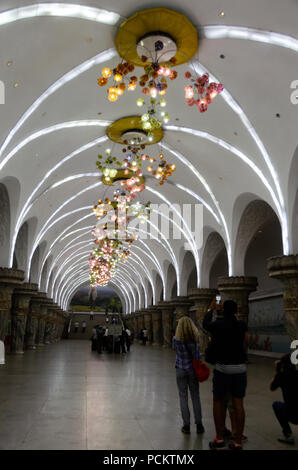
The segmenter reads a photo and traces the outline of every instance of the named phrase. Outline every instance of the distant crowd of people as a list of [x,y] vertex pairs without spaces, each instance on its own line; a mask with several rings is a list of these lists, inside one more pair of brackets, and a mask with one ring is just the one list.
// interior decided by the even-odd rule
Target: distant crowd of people
[[[77,321],[75,321],[74,324],[74,333],[78,333],[80,327],[80,323]],[[81,325],[81,332],[84,333],[86,332],[86,326],[87,326],[85,321],[83,321]]]
[[130,348],[133,343],[134,336],[130,329],[122,325],[122,333],[119,335],[113,335],[109,334],[109,327],[105,326],[95,325],[92,330],[91,343],[91,351],[96,351],[100,354],[104,351],[111,353],[125,354],[130,351]]
[[[227,300],[223,303],[214,299],[203,320],[203,329],[209,334],[209,341],[205,354],[205,361],[214,366],[213,377],[213,414],[216,433],[215,439],[208,444],[211,449],[229,448],[233,450],[242,450],[242,445],[248,438],[243,434],[245,422],[244,398],[246,393],[247,381],[247,326],[245,322],[237,319],[237,304],[231,300]],[[188,403],[188,389],[191,396],[193,407],[197,433],[200,434],[205,432],[202,420],[202,411],[199,388],[199,382],[194,367],[194,361],[201,361],[199,345],[199,332],[192,320],[187,316],[183,316],[178,322],[173,342],[173,347],[176,352],[176,379],[180,400],[180,406],[183,423],[182,432],[190,435],[190,413]],[[281,426],[283,435],[277,441],[288,444],[294,444],[294,437],[289,423],[298,424],[298,372],[290,359],[290,354],[286,354],[280,360],[275,362],[275,374],[269,387],[273,391],[280,387],[283,395],[283,401],[275,401],[272,406],[276,417]],[[229,415],[231,424],[231,431],[226,424],[227,411]]]

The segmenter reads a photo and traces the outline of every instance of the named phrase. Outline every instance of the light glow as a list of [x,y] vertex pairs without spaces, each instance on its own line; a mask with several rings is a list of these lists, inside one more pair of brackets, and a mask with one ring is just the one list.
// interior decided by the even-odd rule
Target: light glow
[[112,48],[107,50],[100,53],[92,58],[87,60],[64,75],[50,86],[27,110],[12,129],[7,136],[0,149],[0,157],[2,156],[4,151],[16,133],[21,127],[25,122],[42,103],[50,96],[57,91],[61,87],[92,67],[101,63],[112,59],[117,54],[115,49]]
[[109,25],[114,25],[120,20],[120,15],[116,13],[106,10],[78,4],[58,3],[37,3],[34,4],[13,9],[0,13],[0,26],[8,24],[17,21],[25,19],[46,16],[54,16],[75,18],[88,20]]
[[251,28],[249,27],[243,27],[227,25],[206,25],[198,28],[201,36],[208,39],[221,39],[225,38],[236,39],[241,39],[260,42],[293,50],[293,51],[298,52],[298,40],[294,37],[287,35],[270,31]]

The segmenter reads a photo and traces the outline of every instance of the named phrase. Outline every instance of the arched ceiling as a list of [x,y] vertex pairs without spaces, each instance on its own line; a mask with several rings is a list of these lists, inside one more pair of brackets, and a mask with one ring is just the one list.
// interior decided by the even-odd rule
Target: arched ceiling
[[[104,0],[98,1],[85,0],[66,2],[65,8],[50,1],[45,9],[32,1],[2,1],[0,6],[0,27],[1,79],[5,86],[5,104],[0,106],[0,181],[14,176],[20,183],[19,201],[14,197],[12,188],[8,188],[11,203],[10,232],[11,243],[7,255],[7,266],[12,266],[15,241],[23,223],[28,221],[30,235],[26,263],[27,279],[30,275],[30,265],[35,249],[43,242],[47,242],[38,263],[38,277],[55,301],[66,307],[72,292],[88,278],[87,253],[90,248],[90,231],[95,222],[91,207],[105,191],[95,167],[96,156],[107,146],[105,131],[110,122],[137,112],[135,102],[138,92],[124,94],[115,104],[107,101],[105,88],[98,88],[96,80],[103,65],[115,66],[118,62],[113,40],[121,22],[139,9],[160,6],[161,2]],[[229,261],[229,273],[233,274],[233,246],[241,214],[235,219],[234,206],[241,194],[250,193],[268,203],[276,213],[282,226],[284,254],[291,252],[293,245],[289,209],[295,203],[287,198],[297,192],[297,177],[289,180],[292,161],[297,144],[297,106],[291,102],[291,83],[297,78],[297,3],[290,0],[253,0],[249,2],[229,0],[219,3],[215,0],[189,0],[182,5],[178,0],[164,1],[161,5],[186,14],[199,31],[199,50],[192,63],[198,72],[207,71],[226,87],[204,114],[185,105],[184,94],[186,64],[178,67],[178,79],[170,83],[166,101],[171,121],[164,128],[163,150],[176,165],[177,171],[162,188],[149,180],[147,189],[139,198],[140,202],[204,203],[204,225],[219,233],[226,245]],[[171,261],[178,277],[178,296],[181,290],[179,275],[184,261],[178,256],[186,240],[191,245],[191,237],[186,226],[183,240],[151,239],[137,242],[127,268],[123,264],[114,280],[129,310],[133,309],[134,298],[149,280],[155,298],[153,272],[158,272],[164,284],[163,296],[167,300],[164,260]],[[201,250],[192,250],[199,270]],[[30,229],[31,220],[37,221],[35,230]],[[51,261],[45,271],[46,259]]]

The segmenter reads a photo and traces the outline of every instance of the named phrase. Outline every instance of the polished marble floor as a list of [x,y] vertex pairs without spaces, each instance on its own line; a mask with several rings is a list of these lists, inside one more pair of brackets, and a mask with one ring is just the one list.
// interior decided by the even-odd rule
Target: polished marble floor
[[[178,449],[207,449],[209,440],[214,437],[212,410],[211,379],[201,385],[201,397],[206,433],[202,436],[197,436],[194,431],[188,437],[180,432],[181,423],[175,379],[174,352],[155,347],[135,345],[129,354],[112,356],[104,354],[90,353],[90,341],[68,340],[55,345],[48,345],[41,351],[28,351],[24,356],[8,356],[6,366],[0,366],[0,449],[149,449],[173,450]],[[281,396],[279,391],[271,393],[269,389],[273,360],[252,357],[249,367],[249,382],[246,403],[247,419],[245,433],[248,437],[246,449],[289,449],[275,440],[281,432],[271,410],[271,403]],[[298,443],[298,427],[293,427]]]

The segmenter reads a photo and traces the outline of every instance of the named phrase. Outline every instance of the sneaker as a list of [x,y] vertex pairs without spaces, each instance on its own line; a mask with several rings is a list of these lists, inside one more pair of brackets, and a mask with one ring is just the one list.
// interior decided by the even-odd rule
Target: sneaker
[[233,440],[231,443],[230,441],[229,448],[231,450],[243,450],[243,449],[242,445],[240,445],[236,443]]
[[197,434],[201,434],[205,432],[204,425],[203,427],[202,423],[198,424],[197,425]]
[[221,449],[225,447],[225,441],[223,440],[218,440],[216,436],[214,440],[209,442],[209,448],[212,450]]
[[295,441],[293,436],[292,434],[290,435],[285,435],[280,438],[278,438],[278,440],[279,442],[288,444],[293,445],[295,444]]
[[184,425],[181,429],[182,433],[186,434],[190,434],[190,426],[188,425]]

